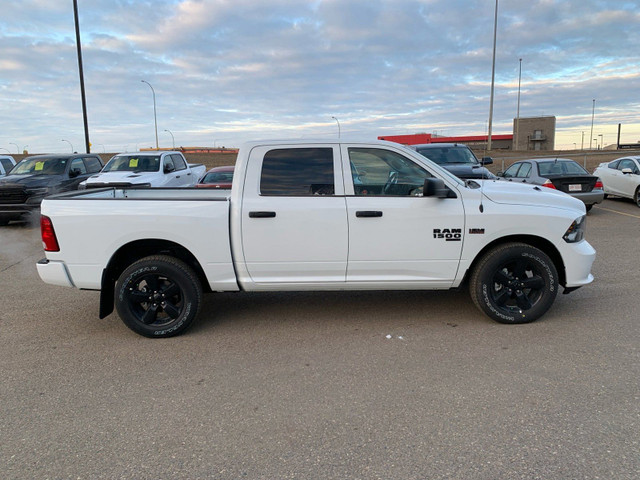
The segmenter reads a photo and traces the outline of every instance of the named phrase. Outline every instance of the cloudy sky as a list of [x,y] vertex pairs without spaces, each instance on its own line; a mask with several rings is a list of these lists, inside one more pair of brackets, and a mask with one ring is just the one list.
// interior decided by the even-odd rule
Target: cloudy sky
[[[382,135],[426,132],[447,135],[486,134],[488,120],[495,2],[491,0],[464,1],[460,0],[203,0],[78,0],[90,138],[95,152],[114,152],[154,146],[153,96],[147,80],[156,91],[159,146],[171,147],[173,133],[176,146],[236,146],[251,139],[337,136],[337,117],[343,137],[372,138]],[[603,134],[604,144],[615,143],[618,123],[622,123],[622,142],[640,142],[640,6],[638,0],[503,0],[499,3],[493,134],[510,133],[517,108],[519,61],[522,57],[520,116],[556,115],[557,119],[556,148],[581,148],[582,131],[588,147],[594,98],[595,102],[594,139]],[[85,149],[72,1],[30,0],[4,1],[0,27],[0,151],[60,152]]]

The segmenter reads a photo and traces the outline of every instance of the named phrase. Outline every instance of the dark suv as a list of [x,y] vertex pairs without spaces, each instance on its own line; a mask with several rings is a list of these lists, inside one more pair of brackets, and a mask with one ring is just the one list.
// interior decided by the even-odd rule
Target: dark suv
[[12,220],[19,220],[30,215],[34,211],[38,211],[43,198],[52,194],[78,189],[79,183],[101,170],[103,165],[101,159],[97,155],[85,154],[74,154],[72,155],[44,155],[28,157],[24,159],[15,166],[7,176],[0,178],[0,225],[5,225]]
[[491,157],[484,157],[479,161],[468,146],[462,144],[438,143],[428,144],[416,145],[410,146],[416,151],[449,171],[461,179],[495,179],[496,177],[488,170],[483,166],[494,163]]

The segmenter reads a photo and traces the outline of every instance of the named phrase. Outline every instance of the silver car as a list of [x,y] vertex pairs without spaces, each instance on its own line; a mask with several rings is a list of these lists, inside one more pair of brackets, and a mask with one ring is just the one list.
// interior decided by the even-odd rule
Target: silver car
[[603,185],[599,177],[590,174],[580,165],[573,160],[560,158],[539,158],[519,161],[510,166],[506,171],[497,173],[498,177],[511,181],[535,184],[554,189],[564,192],[584,202],[588,212],[593,205],[601,203],[604,198]]

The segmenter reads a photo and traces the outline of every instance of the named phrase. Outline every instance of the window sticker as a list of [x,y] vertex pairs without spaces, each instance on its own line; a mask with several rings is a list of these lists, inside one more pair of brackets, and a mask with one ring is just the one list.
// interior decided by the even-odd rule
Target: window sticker
[[138,163],[139,159],[137,158],[131,158],[129,162],[129,166],[130,168],[134,168],[138,167]]
[[43,161],[39,161],[35,163],[35,171],[42,171],[44,167],[45,162]]

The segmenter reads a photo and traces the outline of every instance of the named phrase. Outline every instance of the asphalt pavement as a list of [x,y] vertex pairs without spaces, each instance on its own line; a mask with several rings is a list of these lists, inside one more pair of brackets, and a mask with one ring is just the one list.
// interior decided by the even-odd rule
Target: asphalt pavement
[[34,265],[43,256],[38,227],[16,224],[0,228],[0,361],[0,477],[4,479],[494,479],[640,479],[640,330],[638,321],[640,210],[629,200],[608,199],[588,215],[587,238],[597,250],[594,283],[567,295],[559,295],[552,309],[537,323],[512,326],[496,324],[478,312],[466,292],[231,293],[208,295],[197,323],[182,337],[159,340],[146,339],[128,330],[115,314],[101,320],[97,319],[99,294],[41,283]]

